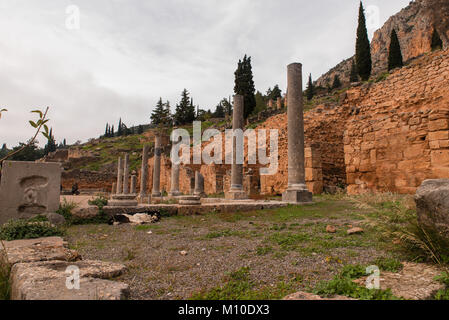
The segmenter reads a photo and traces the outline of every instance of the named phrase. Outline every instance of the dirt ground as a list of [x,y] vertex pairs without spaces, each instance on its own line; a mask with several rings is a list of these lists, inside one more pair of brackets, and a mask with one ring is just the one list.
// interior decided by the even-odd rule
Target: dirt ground
[[[233,292],[248,292],[249,288],[253,297],[264,299],[279,299],[291,293],[312,287],[322,280],[329,280],[347,264],[368,264],[378,257],[387,257],[386,242],[376,232],[363,224],[364,215],[369,214],[369,209],[360,209],[347,200],[339,200],[317,197],[315,204],[301,207],[295,206],[269,211],[227,214],[209,214],[201,216],[185,216],[163,218],[157,225],[135,226],[127,224],[117,226],[97,225],[71,226],[68,232],[68,239],[71,247],[79,251],[84,259],[95,259],[125,263],[130,271],[119,279],[129,284],[131,289],[131,299],[180,299],[201,298],[208,294],[218,294],[217,288],[229,286],[230,276],[235,278],[241,272],[247,273],[246,290],[232,289]],[[347,229],[361,225],[366,232],[348,236]],[[325,232],[328,225],[336,226],[337,232],[333,234]]]

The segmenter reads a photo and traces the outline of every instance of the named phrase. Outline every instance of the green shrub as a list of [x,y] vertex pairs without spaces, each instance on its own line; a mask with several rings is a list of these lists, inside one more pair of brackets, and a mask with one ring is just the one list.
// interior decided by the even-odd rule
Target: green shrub
[[0,227],[0,240],[4,240],[8,241],[26,239],[32,239],[44,237],[59,236],[64,236],[64,231],[48,222],[35,222],[24,220],[11,220]]
[[100,224],[104,224],[109,223],[110,217],[103,211],[103,207],[107,205],[108,200],[102,196],[100,196],[95,199],[88,201],[89,205],[93,205],[98,207],[99,211],[97,215],[93,217],[89,218],[83,218],[77,217],[72,214],[72,210],[76,207],[76,203],[67,202],[66,200],[61,204],[57,213],[63,216],[66,221],[66,225],[70,226],[71,225],[77,225]]

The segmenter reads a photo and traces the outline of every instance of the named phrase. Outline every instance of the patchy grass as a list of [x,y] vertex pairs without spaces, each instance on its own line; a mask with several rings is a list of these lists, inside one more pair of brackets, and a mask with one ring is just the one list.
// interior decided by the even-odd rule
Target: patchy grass
[[[248,212],[224,213],[210,213],[199,216],[183,216],[163,217],[158,224],[142,226],[121,225],[117,226],[99,225],[88,225],[70,226],[68,230],[68,240],[72,247],[77,248],[84,259],[98,259],[123,263],[128,266],[129,272],[121,278],[131,286],[132,299],[277,299],[296,291],[317,287],[318,283],[331,281],[341,272],[345,274],[354,272],[344,266],[358,264],[362,266],[376,264],[383,270],[394,270],[400,266],[389,257],[403,258],[400,247],[392,243],[392,238],[382,234],[380,225],[371,221],[378,221],[379,209],[387,216],[393,217],[391,211],[395,209],[395,201],[402,203],[403,199],[387,196],[388,201],[377,199],[369,205],[359,199],[338,194],[315,197],[315,203],[307,206],[291,206],[279,209]],[[361,226],[366,232],[358,235],[347,235],[347,230],[352,226]],[[325,227],[330,224],[338,230],[335,234],[328,234]],[[301,275],[301,281],[294,280],[292,274]],[[242,266],[249,266],[248,271],[242,271]],[[382,292],[375,298],[386,297]],[[179,254],[185,250],[187,255]],[[151,234],[145,231],[154,230]],[[239,278],[239,274],[247,275]],[[241,270],[236,274],[231,273]]]
[[339,295],[361,300],[397,300],[399,299],[392,294],[391,290],[369,289],[356,284],[353,280],[364,276],[366,268],[360,265],[346,265],[339,275],[328,281],[324,281],[318,284],[314,290],[314,293],[323,297],[330,297]]
[[252,280],[250,274],[250,268],[244,267],[236,271],[230,273],[225,276],[225,284],[221,286],[213,288],[209,290],[196,293],[192,295],[191,299],[194,300],[271,300],[280,299],[295,291],[298,283],[302,282],[302,277],[298,276],[287,282],[281,281],[275,286],[265,286]]

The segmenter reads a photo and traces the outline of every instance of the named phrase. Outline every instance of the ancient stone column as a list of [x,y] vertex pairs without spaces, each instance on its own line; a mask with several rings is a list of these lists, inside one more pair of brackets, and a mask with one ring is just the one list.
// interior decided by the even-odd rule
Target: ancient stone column
[[125,156],[124,165],[123,184],[123,194],[129,194],[129,154],[126,154]]
[[117,182],[116,194],[122,194],[123,192],[123,171],[123,163],[122,158],[119,157],[118,162]]
[[154,163],[153,178],[153,182],[152,197],[161,197],[160,186],[161,161],[161,155],[162,151],[161,146],[161,136],[156,134],[155,141]]
[[146,145],[143,147],[142,160],[141,171],[140,192],[140,199],[143,200],[147,195],[147,190],[148,170],[148,157],[150,145]]
[[201,173],[197,171],[195,174],[195,184],[194,195],[196,196],[205,197],[206,195],[204,191],[204,178]]
[[288,188],[283,195],[283,201],[293,203],[303,203],[312,202],[312,195],[307,189],[305,182],[305,165],[304,142],[304,125],[302,79],[302,66],[299,62],[288,65],[288,87],[287,91],[288,107]]
[[172,162],[171,175],[171,188],[169,194],[171,196],[177,196],[181,195],[181,193],[179,189],[180,168],[180,166],[173,163]]
[[136,175],[132,175],[131,178],[131,184],[130,191],[131,189],[130,193],[132,194],[136,194],[137,193],[136,189],[137,185],[137,177]]
[[191,176],[193,177],[190,177],[190,194],[192,195],[194,194],[195,186],[195,176]]
[[112,185],[111,194],[117,194],[117,184],[115,181]]
[[282,99],[283,98],[279,97],[277,99],[277,108],[278,110],[282,109]]
[[[236,147],[236,139],[234,136],[233,141],[233,158],[231,170],[231,187],[228,193],[225,194],[226,199],[233,200],[246,199],[247,195],[243,189],[243,164],[237,164]],[[233,121],[233,130],[243,129],[244,125],[244,97],[241,95],[234,95]]]

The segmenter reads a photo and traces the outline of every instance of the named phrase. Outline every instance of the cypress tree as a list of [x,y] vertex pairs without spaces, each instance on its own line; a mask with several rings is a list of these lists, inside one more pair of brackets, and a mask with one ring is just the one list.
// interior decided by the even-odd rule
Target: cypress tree
[[237,69],[235,72],[235,82],[234,93],[244,96],[244,119],[248,118],[249,116],[254,110],[256,106],[255,93],[255,86],[253,78],[252,68],[251,61],[251,57],[247,57],[245,54],[243,61],[239,60]]
[[443,43],[436,28],[435,27],[432,35],[431,44],[432,51],[439,50],[441,50],[443,47]]
[[364,3],[360,2],[359,15],[358,27],[357,31],[356,52],[356,61],[357,69],[358,73],[363,81],[367,81],[371,75],[372,67],[372,62],[370,48],[370,44],[367,30],[366,25],[366,21],[364,11],[363,4]]
[[355,60],[352,60],[351,70],[350,75],[350,82],[353,83],[357,82],[359,81],[359,77],[357,72],[357,68],[355,62]]
[[335,75],[332,87],[332,91],[333,89],[337,89],[340,88],[342,84],[341,83],[340,79],[338,75]]
[[117,136],[122,136],[123,134],[123,125],[120,117],[117,133]]
[[307,85],[306,92],[306,96],[308,101],[312,100],[312,99],[314,96],[315,92],[311,74],[309,74],[308,84]]
[[109,125],[107,122],[106,127],[104,137],[108,137],[109,135]]
[[396,31],[393,29],[391,33],[391,40],[389,50],[388,65],[388,69],[389,71],[399,67],[399,68],[403,66],[403,59],[401,51],[401,49],[398,37]]

